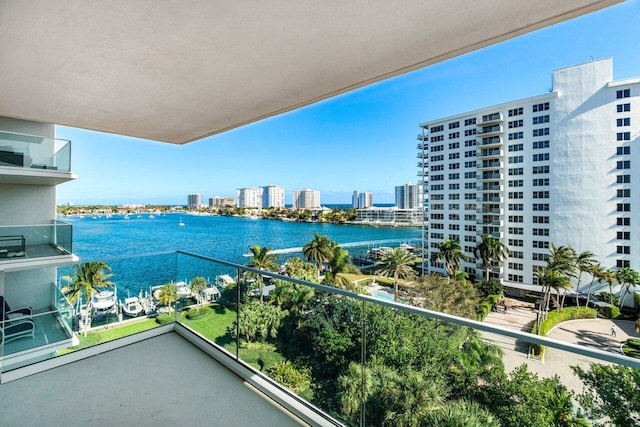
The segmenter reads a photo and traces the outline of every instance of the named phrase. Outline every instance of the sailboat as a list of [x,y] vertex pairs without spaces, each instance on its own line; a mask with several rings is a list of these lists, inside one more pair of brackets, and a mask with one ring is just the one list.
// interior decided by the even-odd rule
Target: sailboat
[[185,226],[185,223],[183,222],[181,216],[179,221],[178,226]]

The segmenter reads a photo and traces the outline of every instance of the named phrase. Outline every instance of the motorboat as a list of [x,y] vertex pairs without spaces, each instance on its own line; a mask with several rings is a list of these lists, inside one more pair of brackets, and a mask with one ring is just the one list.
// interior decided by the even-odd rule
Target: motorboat
[[115,311],[116,301],[116,294],[112,291],[102,291],[97,294],[93,295],[91,299],[91,306],[94,312],[94,315],[107,314]]
[[182,299],[189,298],[191,295],[191,290],[187,285],[185,282],[177,282],[176,285],[176,291],[177,299]]
[[144,311],[142,303],[138,297],[129,297],[124,300],[124,302],[120,304],[122,312],[126,315],[130,317],[135,317],[139,315]]
[[214,286],[210,287],[208,287],[200,292],[201,295],[204,300],[211,302],[216,301],[218,300],[220,296],[220,292],[218,288]]
[[230,285],[235,284],[235,280],[230,276],[225,274],[223,275],[217,276],[215,280],[215,284],[219,289],[223,289]]

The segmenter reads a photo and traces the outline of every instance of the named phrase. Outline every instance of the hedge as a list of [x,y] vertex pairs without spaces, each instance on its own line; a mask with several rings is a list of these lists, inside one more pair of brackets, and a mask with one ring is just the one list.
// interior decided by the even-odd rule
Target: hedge
[[189,309],[186,313],[186,318],[190,320],[197,320],[205,317],[210,314],[211,310],[211,308],[207,306],[203,306],[205,307]]
[[[534,324],[531,334],[545,336],[551,329],[560,323],[570,320],[583,319],[597,318],[597,313],[595,309],[586,307],[567,307],[559,312],[549,312],[546,318],[542,323],[540,329],[540,334],[537,330],[537,324]],[[537,354],[542,355],[545,349],[544,345],[536,344],[531,344]]]
[[611,306],[605,306],[598,309],[599,313],[603,316],[611,319],[618,318],[620,315],[620,310],[617,306],[613,305],[609,305]]

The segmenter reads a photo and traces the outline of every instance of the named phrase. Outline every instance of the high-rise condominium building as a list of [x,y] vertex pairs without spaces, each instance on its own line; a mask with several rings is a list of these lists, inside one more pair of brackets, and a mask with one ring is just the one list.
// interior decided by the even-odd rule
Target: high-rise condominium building
[[283,186],[268,185],[266,186],[260,187],[261,195],[261,208],[284,208],[285,204],[285,190]]
[[395,187],[395,204],[398,209],[415,209],[422,208],[423,202],[423,186],[420,184],[412,185],[410,182],[403,185]]
[[188,207],[192,209],[197,209],[201,207],[203,198],[202,194],[189,194],[188,197]]
[[[637,145],[640,131],[640,78],[613,81],[613,59],[604,59],[553,71],[553,88],[547,93],[423,123],[418,146],[419,172],[428,186],[429,215],[428,256],[436,250],[437,244],[448,238],[459,240],[469,261],[463,263],[464,272],[482,275],[482,264],[474,264],[473,251],[483,235],[493,235],[509,248],[509,257],[491,273],[517,289],[536,284],[535,270],[546,263],[551,245],[569,245],[579,252],[592,251],[606,268],[640,267],[640,227],[634,193],[640,190],[640,174],[632,172],[631,164],[640,165],[640,150]],[[444,272],[442,265],[431,265],[430,271]]]
[[364,209],[369,208],[373,206],[373,197],[371,192],[367,192],[359,193],[358,191],[354,191],[352,197],[352,208],[357,209]]
[[308,189],[304,189],[299,191],[293,191],[293,201],[292,199],[294,209],[312,209],[320,207],[320,192],[315,190]]
[[238,188],[237,191],[237,206],[241,208],[261,208],[261,196],[259,188]]
[[209,206],[210,208],[217,207],[233,207],[235,204],[234,199],[231,197],[226,197],[214,196],[216,197],[209,198]]

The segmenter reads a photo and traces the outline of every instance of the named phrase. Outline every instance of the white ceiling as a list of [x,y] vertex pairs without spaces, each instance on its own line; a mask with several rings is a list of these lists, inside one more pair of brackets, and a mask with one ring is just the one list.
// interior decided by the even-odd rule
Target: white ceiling
[[74,1],[0,0],[0,115],[103,131],[174,143],[185,143],[300,107],[384,79],[420,68],[536,29],[614,4],[620,0],[341,0],[259,0],[255,1],[189,0],[124,0]]

